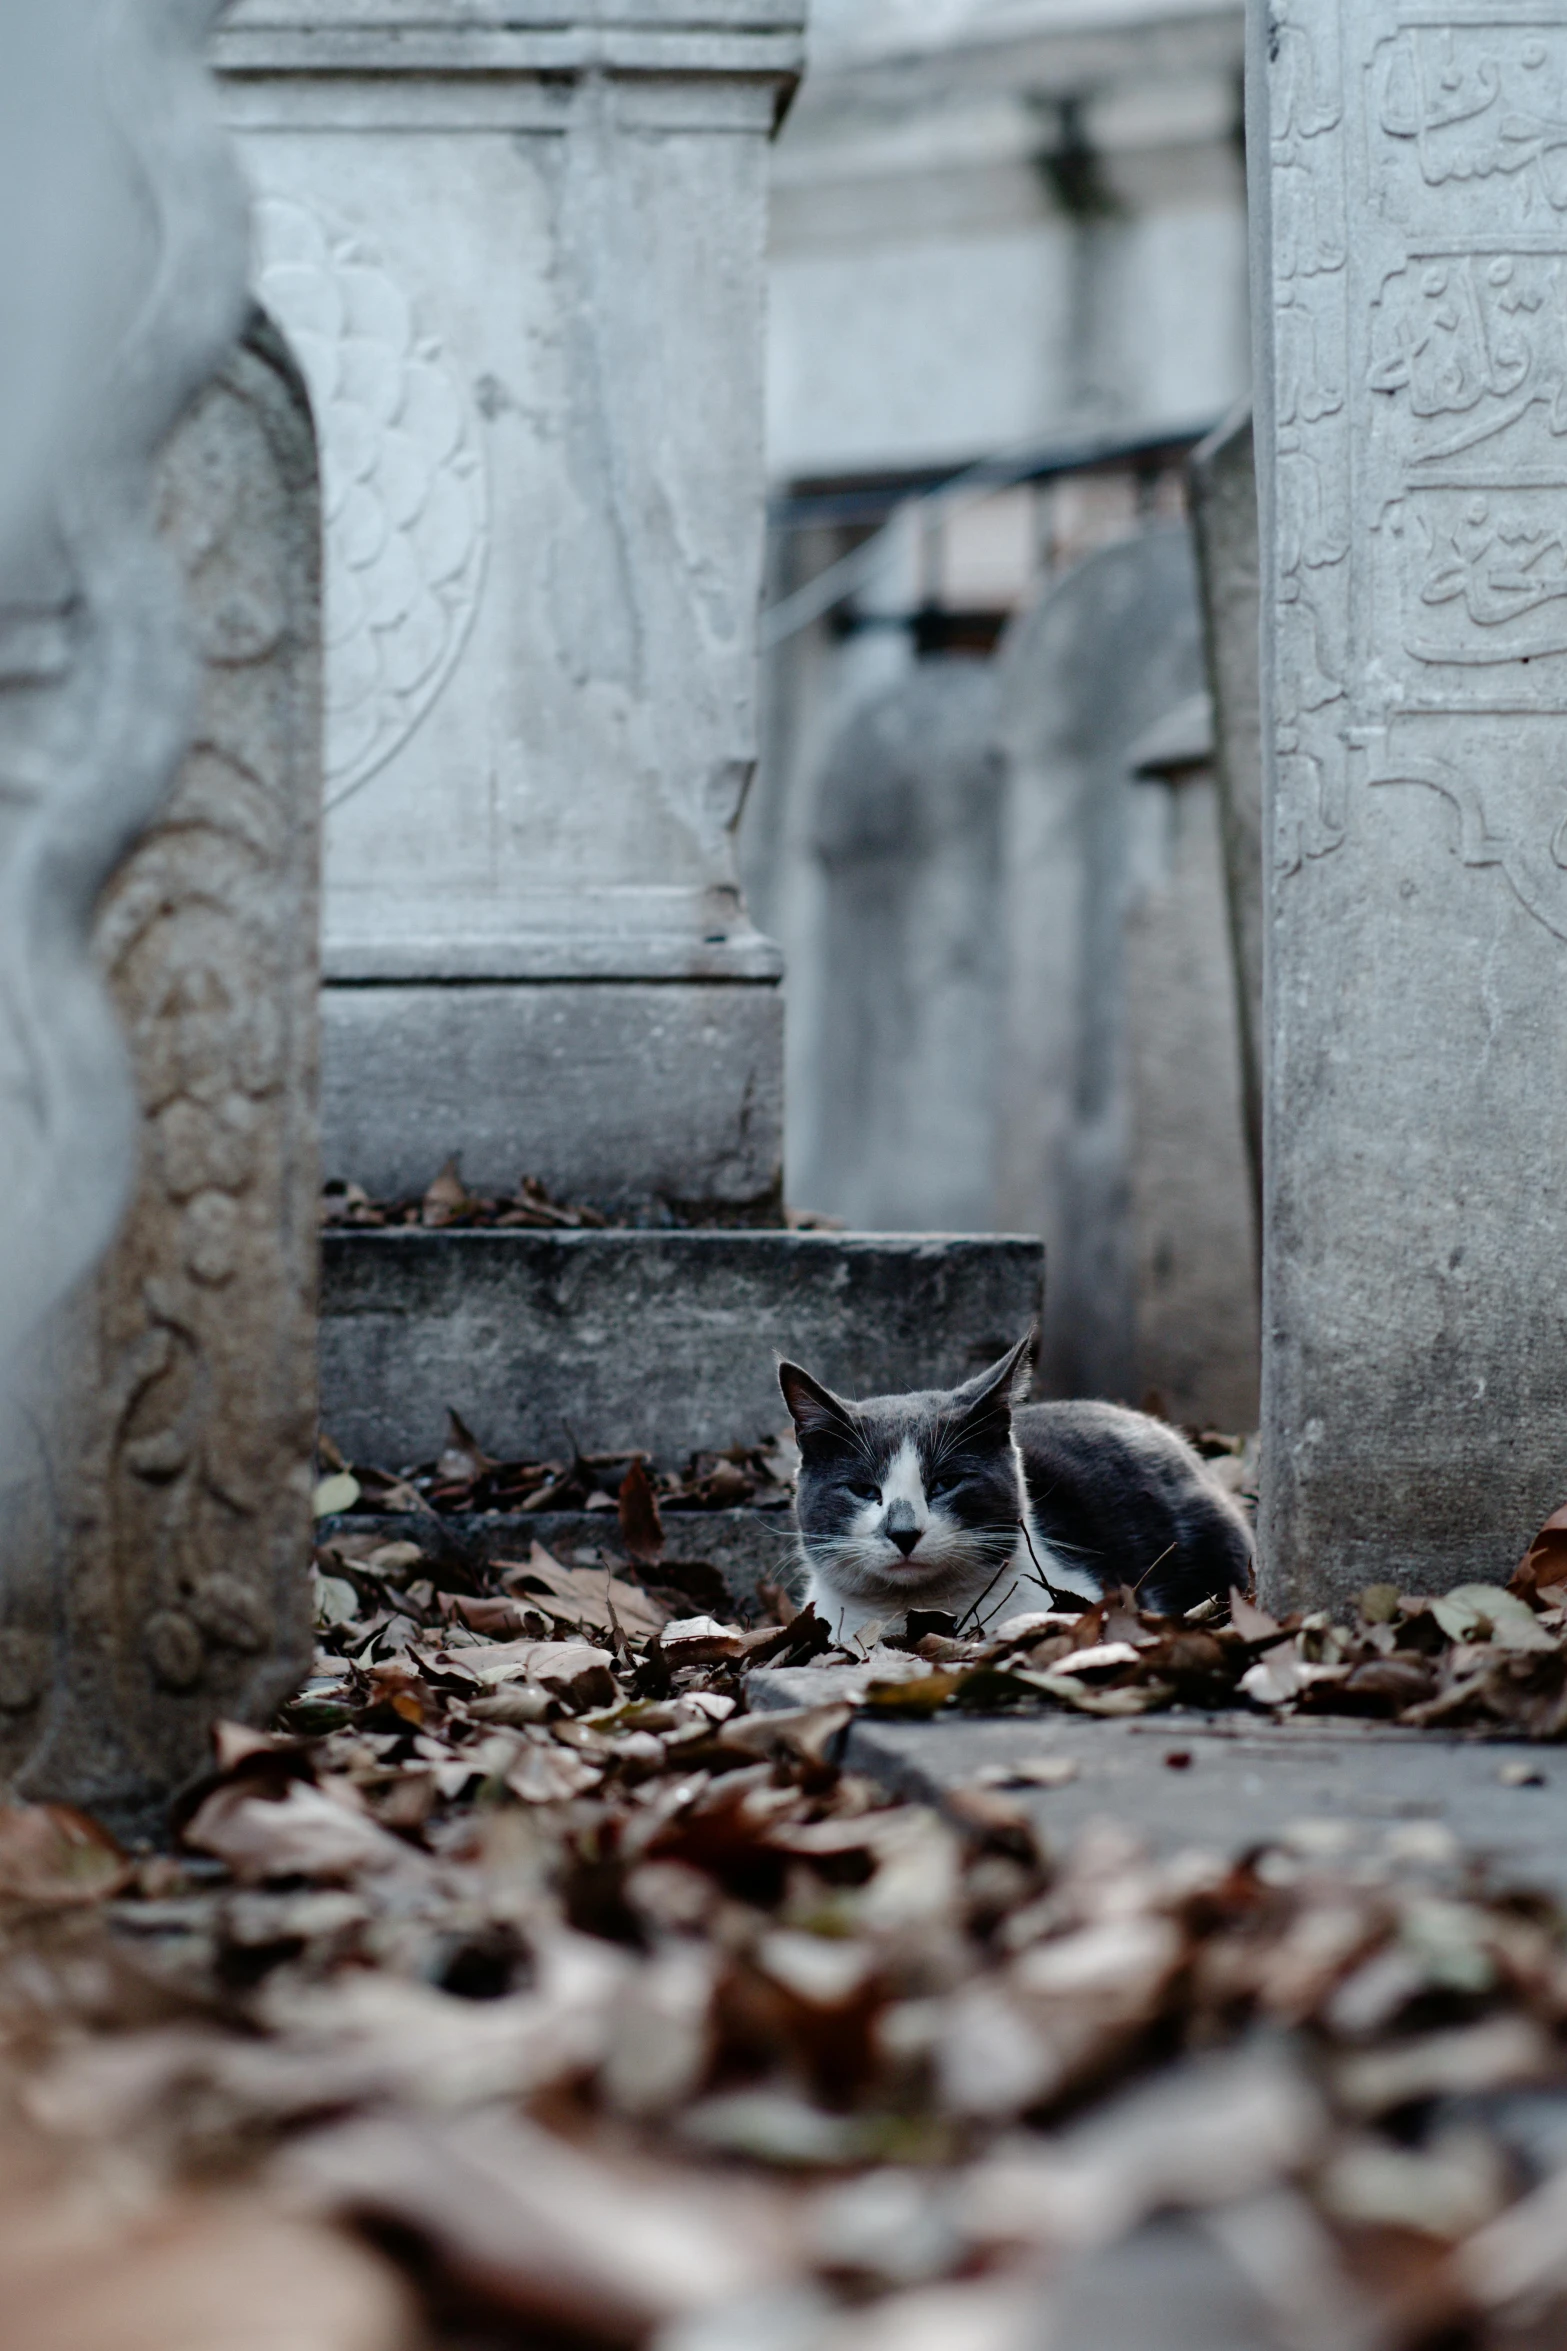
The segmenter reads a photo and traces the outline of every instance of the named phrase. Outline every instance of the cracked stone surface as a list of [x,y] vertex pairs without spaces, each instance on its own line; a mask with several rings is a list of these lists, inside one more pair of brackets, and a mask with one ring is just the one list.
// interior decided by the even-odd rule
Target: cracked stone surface
[[[1551,1747],[1405,1731],[1378,1724],[1273,1722],[1249,1716],[1164,1712],[1122,1722],[1049,1711],[1037,1715],[908,1722],[858,1715],[850,1729],[844,1760],[899,1795],[938,1804],[958,1789],[1043,1756],[1076,1769],[1057,1786],[1008,1788],[1028,1808],[1052,1843],[1064,1845],[1095,1820],[1112,1820],[1139,1834],[1159,1855],[1192,1845],[1236,1853],[1279,1836],[1324,1855],[1386,1852],[1390,1857],[1441,1858],[1454,1844],[1483,1855],[1492,1875],[1567,1896],[1567,1755]],[[807,1667],[754,1673],[747,1682],[753,1709],[815,1704],[852,1693],[853,1668]]]

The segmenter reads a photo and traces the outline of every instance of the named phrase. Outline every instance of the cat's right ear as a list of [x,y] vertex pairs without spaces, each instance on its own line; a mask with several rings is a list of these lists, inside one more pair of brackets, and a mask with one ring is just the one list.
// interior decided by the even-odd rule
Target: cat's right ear
[[856,1434],[851,1409],[798,1365],[782,1360],[778,1368],[779,1384],[802,1446],[810,1439],[851,1440]]
[[957,1421],[965,1428],[979,1427],[991,1420],[1009,1419],[1013,1409],[1025,1400],[1032,1380],[1033,1361],[1039,1338],[1037,1326],[1031,1325],[1027,1333],[1003,1358],[953,1392]]

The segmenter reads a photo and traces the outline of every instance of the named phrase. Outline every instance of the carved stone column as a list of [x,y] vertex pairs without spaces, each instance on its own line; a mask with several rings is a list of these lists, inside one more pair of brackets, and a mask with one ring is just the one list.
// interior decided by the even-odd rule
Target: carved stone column
[[324,1134],[328,1169],[384,1191],[421,1188],[450,1150],[476,1185],[511,1185],[525,1166],[566,1190],[634,1211],[701,1203],[741,1222],[776,1207],[781,1141],[781,962],[745,915],[731,837],[753,762],[755,643],[763,510],[761,357],[766,143],[799,66],[801,0],[703,0],[674,14],[654,0],[546,11],[488,0],[238,0],[214,52],[257,195],[257,288],[307,376],[320,432],[326,505],[327,846]]
[[1567,312],[1567,13],[1353,0],[1256,0],[1251,83],[1258,343],[1268,780],[1264,1576],[1272,1600],[1326,1600],[1378,1578],[1430,1588],[1502,1576],[1567,1486],[1567,1358],[1560,1295],[1567,1244],[1567,767]]

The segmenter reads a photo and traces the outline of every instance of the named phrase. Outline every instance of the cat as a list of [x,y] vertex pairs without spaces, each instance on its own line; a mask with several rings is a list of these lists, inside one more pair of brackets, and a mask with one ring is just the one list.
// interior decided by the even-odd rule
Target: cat
[[851,1643],[902,1621],[910,1608],[945,1611],[969,1632],[1051,1605],[1054,1593],[1093,1603],[1110,1587],[1133,1586],[1143,1607],[1178,1615],[1206,1598],[1248,1586],[1254,1546],[1242,1512],[1175,1429],[1146,1415],[1101,1401],[1026,1404],[1035,1334],[1029,1333],[997,1364],[954,1389],[852,1401],[838,1397],[796,1364],[781,1362],[778,1377],[801,1447],[796,1519],[808,1572],[808,1597],[839,1639]]

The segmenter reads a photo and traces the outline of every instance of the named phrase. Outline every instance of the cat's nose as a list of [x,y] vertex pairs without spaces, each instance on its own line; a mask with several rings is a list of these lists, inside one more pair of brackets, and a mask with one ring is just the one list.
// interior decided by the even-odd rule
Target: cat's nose
[[908,1557],[919,1542],[921,1530],[916,1522],[912,1506],[906,1500],[892,1504],[885,1521],[885,1531],[888,1537],[904,1556]]

